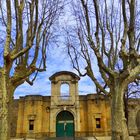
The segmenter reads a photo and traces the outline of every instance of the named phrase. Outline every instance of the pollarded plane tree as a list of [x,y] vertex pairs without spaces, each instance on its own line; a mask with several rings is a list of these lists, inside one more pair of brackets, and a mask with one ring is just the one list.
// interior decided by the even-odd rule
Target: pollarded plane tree
[[110,95],[112,99],[111,109],[112,115],[112,140],[129,140],[129,135],[124,110],[124,100],[123,100],[125,92],[129,84],[136,80],[140,78],[140,31],[139,25],[140,17],[139,13],[140,3],[138,0],[111,0],[113,1],[105,0],[73,0],[71,7],[72,9],[71,19],[74,21],[66,27],[66,37],[68,52],[73,66],[78,72],[80,76],[88,75],[96,86],[98,92],[106,95]]
[[62,0],[30,0],[32,1],[26,0],[0,0],[0,140],[10,140],[10,107],[12,103],[12,100],[14,92],[17,87],[25,82],[25,81],[32,85],[38,73],[46,70],[46,51],[48,44],[54,35],[54,27],[59,16],[63,8],[63,4]]

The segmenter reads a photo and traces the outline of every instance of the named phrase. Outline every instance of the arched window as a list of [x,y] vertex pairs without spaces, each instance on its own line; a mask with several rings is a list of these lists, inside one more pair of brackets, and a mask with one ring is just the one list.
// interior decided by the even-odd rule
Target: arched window
[[70,95],[69,90],[69,84],[67,83],[62,83],[61,86],[60,93],[61,99],[68,99]]

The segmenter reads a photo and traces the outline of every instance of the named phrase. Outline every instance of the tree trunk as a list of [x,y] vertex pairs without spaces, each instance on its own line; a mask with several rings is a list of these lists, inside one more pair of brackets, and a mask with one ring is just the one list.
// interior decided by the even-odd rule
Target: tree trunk
[[10,95],[13,95],[12,88],[8,83],[9,81],[7,80],[7,76],[5,70],[1,70],[0,73],[0,108],[1,106],[0,111],[0,140],[9,140],[10,138],[10,116],[11,118],[10,113],[10,104],[12,101],[12,96]]
[[124,90],[125,90],[121,81],[120,83],[117,79],[116,82],[115,81],[112,89],[111,87],[112,99],[111,111],[112,115],[112,140],[129,140],[128,128],[127,125],[125,116],[124,107],[124,99],[123,101],[124,94]]

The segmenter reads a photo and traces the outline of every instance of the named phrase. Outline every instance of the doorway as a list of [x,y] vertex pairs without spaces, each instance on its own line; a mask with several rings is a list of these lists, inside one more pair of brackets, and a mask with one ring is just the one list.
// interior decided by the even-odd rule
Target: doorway
[[71,113],[68,111],[62,111],[57,115],[56,120],[56,137],[74,137],[74,118],[72,114],[73,113]]

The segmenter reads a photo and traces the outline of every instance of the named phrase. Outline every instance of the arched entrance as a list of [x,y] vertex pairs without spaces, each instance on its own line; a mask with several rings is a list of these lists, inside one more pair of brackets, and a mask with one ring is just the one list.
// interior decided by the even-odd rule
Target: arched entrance
[[74,135],[74,118],[72,114],[68,111],[62,111],[57,115],[56,120],[56,137],[73,137]]

